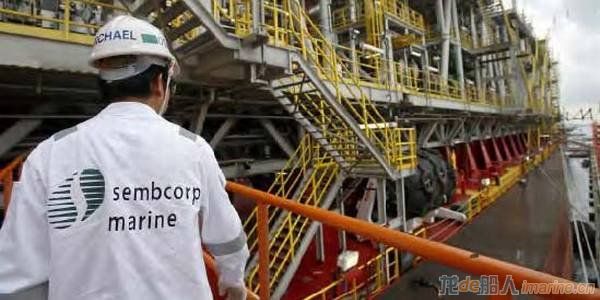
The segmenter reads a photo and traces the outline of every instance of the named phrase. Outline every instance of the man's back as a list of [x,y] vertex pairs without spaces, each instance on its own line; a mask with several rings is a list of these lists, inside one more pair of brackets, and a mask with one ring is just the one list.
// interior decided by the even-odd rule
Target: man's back
[[[38,241],[31,253],[13,248],[9,245],[0,246],[0,293],[11,285],[19,287],[21,280],[39,281],[50,280],[50,299],[211,299],[202,257],[201,236],[209,248],[222,249],[223,244],[230,247],[220,255],[226,255],[245,250],[245,238],[239,220],[223,189],[224,179],[210,148],[204,140],[157,115],[148,105],[134,102],[120,102],[112,104],[91,120],[60,132],[44,142],[30,155],[23,172],[23,182],[17,184],[9,214],[22,209],[33,210],[40,218],[9,221],[0,234],[0,240],[18,239],[25,235],[36,235],[32,238]],[[20,267],[24,259],[36,265],[21,276],[2,278],[3,274]],[[12,247],[21,246],[18,240]],[[47,274],[46,278],[35,274]]]

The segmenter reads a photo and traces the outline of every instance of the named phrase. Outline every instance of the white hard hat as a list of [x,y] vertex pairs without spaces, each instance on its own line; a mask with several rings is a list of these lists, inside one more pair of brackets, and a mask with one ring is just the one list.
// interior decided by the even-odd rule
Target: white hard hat
[[[168,47],[167,41],[163,34],[158,28],[147,22],[127,15],[122,15],[114,18],[100,28],[95,37],[94,45],[92,51],[89,62],[93,67],[100,68],[100,76],[105,79],[116,80],[133,76],[146,70],[151,65],[164,60],[172,76],[177,75],[180,69],[175,57],[170,51]],[[118,69],[108,70],[103,70],[99,63],[102,59],[119,56],[135,56],[140,57],[140,60],[133,64]]]

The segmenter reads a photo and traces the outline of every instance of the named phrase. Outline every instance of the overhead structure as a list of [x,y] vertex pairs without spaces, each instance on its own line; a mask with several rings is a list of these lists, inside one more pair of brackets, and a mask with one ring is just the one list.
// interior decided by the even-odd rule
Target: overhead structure
[[[545,157],[560,117],[557,67],[546,40],[537,39],[522,15],[515,8],[505,9],[501,0],[317,0],[233,0],[116,1],[68,0],[65,5],[32,10],[10,4],[0,9],[0,39],[11,39],[11,51],[0,50],[0,112],[0,122],[6,130],[0,134],[0,160],[7,162],[55,131],[93,115],[103,107],[92,70],[84,63],[95,32],[110,16],[127,13],[147,19],[162,28],[182,68],[180,86],[166,117],[203,136],[215,150],[227,177],[259,186],[280,197],[293,199],[303,204],[349,213],[344,208],[368,182],[377,182],[375,222],[410,231],[408,219],[459,199],[469,208],[468,219],[485,205],[467,194],[488,186],[491,178],[507,178],[511,184],[517,182],[514,167],[533,156]],[[284,296],[312,242],[317,244],[322,257],[324,244],[321,225],[304,217],[274,208],[269,212],[270,292],[275,299]],[[256,292],[259,288],[258,267],[257,210],[249,210],[244,217],[252,258],[248,265],[247,284]],[[437,195],[430,203],[421,203],[426,195]],[[37,110],[42,104],[49,109]]]

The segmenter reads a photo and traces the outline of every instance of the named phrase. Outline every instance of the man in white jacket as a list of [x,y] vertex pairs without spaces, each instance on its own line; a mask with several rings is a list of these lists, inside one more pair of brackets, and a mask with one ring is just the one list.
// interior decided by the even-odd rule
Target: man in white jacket
[[74,299],[212,299],[202,255],[202,243],[215,257],[219,274],[219,291],[230,299],[245,299],[243,275],[248,254],[245,232],[224,188],[225,180],[210,146],[200,137],[162,118],[169,99],[172,78],[179,70],[176,60],[167,47],[166,41],[160,30],[146,22],[129,16],[119,16],[100,29],[96,37],[90,63],[99,69],[100,87],[104,98],[112,103],[93,118],[76,126],[57,133],[40,144],[29,156],[24,165],[20,181],[14,185],[13,198],[0,234],[0,294],[11,294],[49,281],[49,299],[65,300]]

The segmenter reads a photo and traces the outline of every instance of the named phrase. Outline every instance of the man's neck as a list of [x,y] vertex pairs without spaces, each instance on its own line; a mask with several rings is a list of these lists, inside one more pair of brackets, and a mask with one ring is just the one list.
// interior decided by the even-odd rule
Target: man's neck
[[153,98],[147,99],[146,99],[135,97],[126,97],[124,98],[114,102],[135,102],[147,105],[151,108],[156,112],[158,113],[158,112],[160,108],[160,103],[156,103]]

